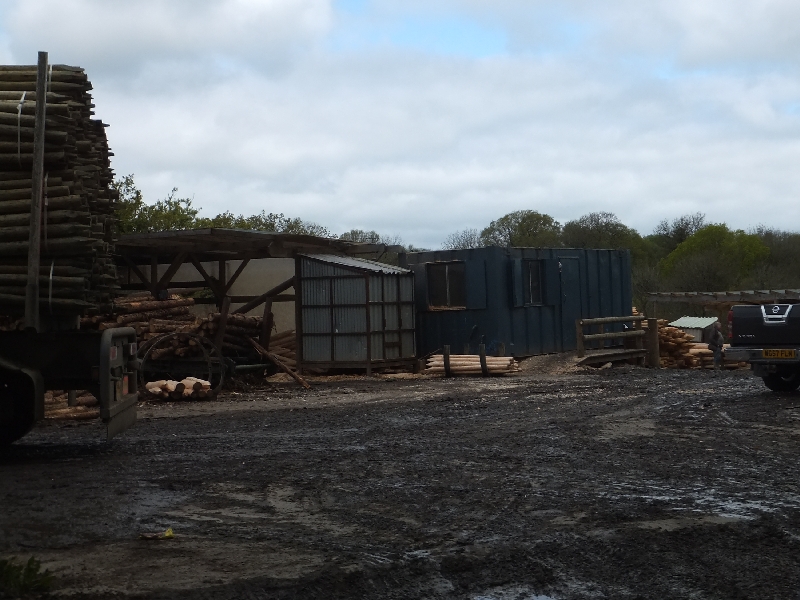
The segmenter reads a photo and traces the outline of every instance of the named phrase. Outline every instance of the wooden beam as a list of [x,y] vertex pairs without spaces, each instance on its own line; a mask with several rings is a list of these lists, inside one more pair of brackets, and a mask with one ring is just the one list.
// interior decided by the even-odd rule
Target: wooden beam
[[250,260],[249,258],[241,261],[240,265],[228,281],[224,284],[223,291],[223,295],[228,293],[228,292],[232,286],[241,274],[249,262]]
[[266,299],[264,306],[264,311],[262,321],[262,325],[259,342],[266,349],[270,348],[269,347],[272,329],[274,321],[274,315],[272,312],[272,299]]
[[199,273],[204,279],[214,294],[218,304],[222,302],[222,298],[226,295],[221,289],[219,281],[209,275],[203,267],[201,263],[193,253],[189,257],[191,262]]
[[293,277],[271,289],[265,293],[251,301],[234,311],[234,314],[241,314],[246,313],[261,305],[264,302],[271,296],[275,296],[293,286],[295,281],[295,277]]
[[247,337],[249,341],[260,355],[267,359],[280,369],[291,376],[296,381],[305,388],[308,389],[311,387],[306,380],[288,366],[281,361],[279,357],[267,351],[257,342],[251,338]]
[[123,256],[123,259],[127,264],[130,270],[135,274],[151,293],[155,293],[151,281],[147,279],[147,278],[138,266],[131,260],[127,256]]
[[167,288],[172,278],[181,266],[185,262],[189,252],[180,252],[169,266],[167,270],[155,286],[157,292]]

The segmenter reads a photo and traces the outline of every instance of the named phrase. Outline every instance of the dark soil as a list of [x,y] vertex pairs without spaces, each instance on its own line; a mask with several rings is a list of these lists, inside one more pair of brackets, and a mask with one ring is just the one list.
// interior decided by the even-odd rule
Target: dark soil
[[[137,426],[109,444],[103,443],[101,424],[44,423],[0,457],[0,557],[37,558],[57,577],[53,594],[92,599],[116,597],[239,599],[464,598],[483,600],[601,598],[800,599],[800,394],[774,395],[746,372],[662,371],[626,368],[577,373],[484,379],[348,380],[316,383],[310,392],[285,384],[230,393],[212,402],[143,405]],[[139,534],[162,531],[172,526],[174,540],[139,540]]]

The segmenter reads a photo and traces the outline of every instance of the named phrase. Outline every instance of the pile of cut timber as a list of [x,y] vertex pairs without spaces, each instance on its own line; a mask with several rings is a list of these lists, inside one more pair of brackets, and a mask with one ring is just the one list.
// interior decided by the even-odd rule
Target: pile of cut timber
[[658,329],[660,360],[660,366],[663,368],[692,368],[699,365],[699,359],[691,352],[693,336],[676,327],[669,326],[667,320],[660,319],[658,322]]
[[131,327],[136,330],[138,339],[143,341],[164,333],[194,329],[196,318],[190,311],[190,307],[194,305],[194,299],[172,294],[167,300],[155,300],[148,292],[117,298],[111,306],[110,312],[98,314],[81,319],[81,329],[103,330],[120,327]]
[[[690,353],[697,358],[698,362],[697,368],[713,369],[713,350],[709,349],[708,344],[702,343],[693,343]],[[731,369],[748,368],[748,362],[735,361],[725,358],[723,360],[723,367],[730,370]],[[728,348],[730,344],[725,344],[722,348]]]
[[164,380],[150,382],[145,385],[147,392],[153,396],[166,399],[175,399],[188,398],[195,399],[208,397],[212,395],[211,385],[208,381],[192,377],[188,377],[180,381]]
[[76,391],[76,399],[75,406],[70,407],[68,404],[68,392],[63,390],[54,390],[45,392],[45,418],[49,419],[64,420],[90,420],[99,418],[100,412],[98,407],[99,403],[97,399],[87,391],[81,390]]
[[[449,359],[451,375],[482,375],[483,373],[479,355],[450,355]],[[498,357],[486,356],[486,363],[489,375],[502,375],[519,371],[519,366],[513,357]],[[425,374],[444,374],[445,370],[444,355],[433,355],[427,360]]]
[[104,124],[93,118],[91,87],[83,68],[53,65],[46,95],[36,90],[37,66],[0,66],[0,313],[19,316],[24,308],[32,187],[33,142],[36,104],[46,100],[45,142],[40,271],[40,307],[56,313],[80,313],[87,308],[110,300],[118,286],[116,268],[112,258],[114,238],[114,209],[119,194],[111,186],[114,178]]

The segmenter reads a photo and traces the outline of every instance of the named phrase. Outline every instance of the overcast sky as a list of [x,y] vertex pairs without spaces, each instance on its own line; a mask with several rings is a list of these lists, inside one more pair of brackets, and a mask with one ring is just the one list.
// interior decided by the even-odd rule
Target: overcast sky
[[0,5],[0,64],[35,64],[37,50],[49,50],[51,62],[83,66],[93,83],[98,117],[107,122],[117,175],[133,173],[148,202],[163,198],[175,185],[209,216],[228,209],[236,213],[281,212],[325,225],[336,234],[357,227],[401,236],[406,243],[435,248],[456,229],[479,228],[512,210],[535,209],[563,222],[597,210],[611,211],[645,235],[662,219],[698,211],[742,229],[759,224],[800,230],[800,3],[795,0],[639,0],[597,1],[473,0],[1,0]]

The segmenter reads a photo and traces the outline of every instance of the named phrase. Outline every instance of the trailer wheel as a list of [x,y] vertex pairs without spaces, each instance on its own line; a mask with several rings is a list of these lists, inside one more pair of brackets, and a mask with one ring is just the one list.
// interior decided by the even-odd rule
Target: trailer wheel
[[37,392],[35,383],[30,376],[22,371],[4,369],[0,368],[0,447],[6,447],[23,436],[30,431],[36,420],[36,398]]
[[788,374],[772,373],[764,376],[763,381],[768,388],[774,392],[789,392],[797,390],[800,385],[800,374],[796,371]]

